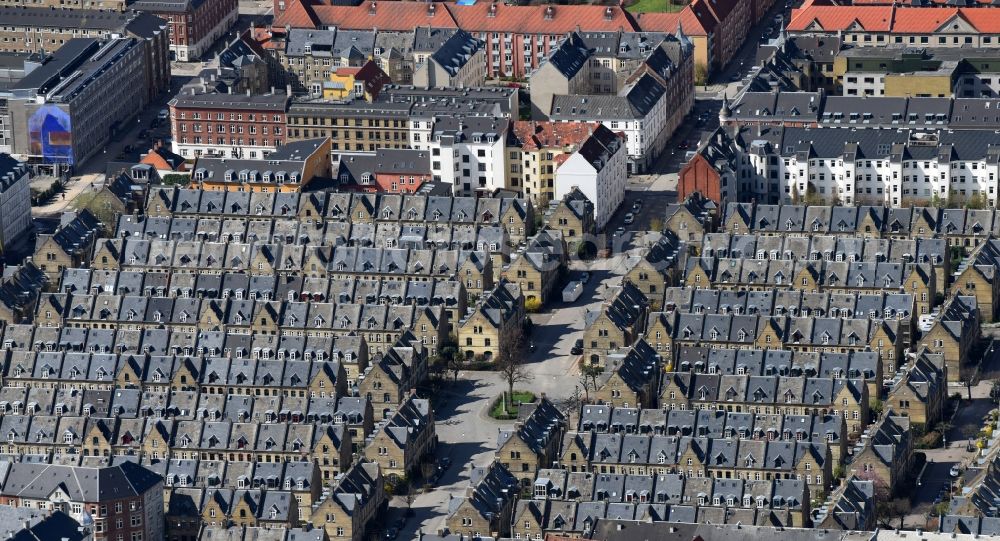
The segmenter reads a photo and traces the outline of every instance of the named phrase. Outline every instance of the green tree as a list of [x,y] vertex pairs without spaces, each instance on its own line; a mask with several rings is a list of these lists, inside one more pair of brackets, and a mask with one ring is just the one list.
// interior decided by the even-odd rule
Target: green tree
[[694,76],[696,85],[706,85],[708,77],[708,69],[704,64],[700,63],[696,63],[694,69]]
[[979,210],[984,209],[988,207],[988,202],[984,196],[977,193],[968,198],[965,205],[967,209],[972,209]]

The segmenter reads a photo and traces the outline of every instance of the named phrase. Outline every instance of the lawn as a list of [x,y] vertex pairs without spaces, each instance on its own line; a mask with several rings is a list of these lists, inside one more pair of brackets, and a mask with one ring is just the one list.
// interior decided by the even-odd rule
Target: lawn
[[626,9],[633,13],[660,12],[677,12],[682,10],[686,4],[676,4],[669,0],[636,0],[633,4],[629,5]]
[[517,404],[526,403],[530,403],[535,400],[535,396],[531,392],[515,390],[513,396],[514,407],[509,412],[505,410],[504,394],[497,398],[490,412],[490,416],[495,419],[509,419],[517,415]]

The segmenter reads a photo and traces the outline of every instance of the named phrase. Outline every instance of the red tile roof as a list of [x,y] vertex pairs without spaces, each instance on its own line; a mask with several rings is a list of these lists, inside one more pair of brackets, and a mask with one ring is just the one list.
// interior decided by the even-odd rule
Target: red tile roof
[[857,21],[865,30],[872,31],[886,32],[890,30],[895,6],[832,6],[811,5],[793,10],[787,27],[787,31],[803,31],[809,28],[814,22],[824,31],[846,30]]
[[583,143],[599,125],[598,123],[572,122],[526,121],[516,121],[513,126],[513,134],[523,150],[537,150],[543,148],[561,147],[574,144],[579,145]]
[[[369,30],[373,29],[391,31],[412,31],[415,27],[431,25],[436,28],[456,28],[457,26],[454,19],[443,3],[428,4],[423,2],[389,1],[367,1],[357,6],[316,6],[312,8],[322,26],[333,26],[349,30]],[[430,4],[435,6],[432,16],[429,8]]]
[[[447,6],[460,28],[469,32],[506,32],[530,34],[563,34],[579,29],[583,31],[636,31],[639,27],[632,15],[619,6],[581,5],[509,5],[500,2],[493,4],[488,1],[480,1],[473,5],[462,7],[448,2]],[[495,6],[495,14],[490,16],[491,6]],[[548,9],[550,19],[545,15]]]
[[680,11],[673,13],[645,13],[639,14],[637,18],[638,24],[642,31],[651,32],[676,32],[679,21],[681,23],[684,33],[691,36],[707,36],[708,32],[688,6]]
[[887,32],[909,34],[929,34],[939,31],[942,26],[956,18],[963,20],[981,33],[1000,33],[1000,12],[995,8],[980,7],[966,8],[944,7],[898,7],[890,5],[871,5],[837,6],[812,4],[793,10],[791,19],[787,27],[789,31],[805,31],[815,22],[823,30],[828,32],[849,29],[856,21],[864,30],[876,32]]
[[296,28],[318,28],[320,24],[319,20],[313,10],[312,6],[301,0],[288,0],[285,11],[275,17],[274,26],[290,26]]

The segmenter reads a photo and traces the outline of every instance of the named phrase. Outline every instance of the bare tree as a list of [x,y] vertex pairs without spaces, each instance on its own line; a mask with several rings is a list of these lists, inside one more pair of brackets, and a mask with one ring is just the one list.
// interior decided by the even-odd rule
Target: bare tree
[[509,335],[506,340],[506,345],[501,345],[496,360],[498,370],[508,385],[508,393],[504,408],[509,412],[507,405],[513,406],[513,394],[515,385],[522,383],[527,383],[533,380],[533,375],[525,367],[523,363],[522,349],[524,340],[524,336],[522,327],[516,327]]
[[589,403],[589,391],[597,391],[597,379],[604,371],[604,367],[597,365],[581,363],[580,369],[581,373],[581,378],[580,382],[584,389],[586,399]]

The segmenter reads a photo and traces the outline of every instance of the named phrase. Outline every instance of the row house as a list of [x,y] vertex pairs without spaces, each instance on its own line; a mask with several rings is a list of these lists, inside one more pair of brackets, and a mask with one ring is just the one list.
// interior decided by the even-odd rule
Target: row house
[[457,325],[458,347],[468,361],[478,356],[486,359],[503,358],[508,349],[519,347],[525,310],[525,299],[518,285],[502,278],[488,295],[481,299]]
[[997,278],[997,268],[1000,268],[1000,240],[990,239],[974,249],[967,259],[963,261],[957,270],[954,283],[955,293],[975,297],[983,323],[991,323],[996,321],[1000,307],[1000,282]]
[[[184,272],[148,273],[132,270],[65,269],[60,284],[61,293],[46,294],[35,315],[37,324],[44,325],[67,316],[65,304],[75,297],[109,295],[127,296],[136,294],[167,299],[189,298],[200,299],[227,299],[272,302],[331,302],[361,304],[439,306],[444,308],[450,322],[464,315],[470,294],[465,284],[470,284],[473,291],[487,283],[492,290],[491,263],[485,253],[460,253],[456,256],[463,261],[459,273],[465,283],[456,279],[413,279],[403,281],[382,277],[366,278],[359,275],[338,279],[327,277],[250,275],[239,272],[224,272],[220,274],[200,274]],[[439,252],[442,261],[452,258]]]
[[[714,438],[796,441],[808,441],[827,444],[835,463],[840,463],[846,455],[848,436],[845,420],[839,413],[816,414],[810,413],[802,415],[728,411],[724,409],[648,409],[626,408],[601,405],[583,405],[580,411],[579,432],[709,437]],[[569,440],[580,437],[575,433],[568,436],[564,442],[567,449],[572,445]]]
[[546,227],[560,232],[571,253],[577,253],[588,235],[593,235],[595,231],[594,205],[578,188],[574,188],[557,201],[550,201],[549,205],[544,214],[543,221]]
[[[419,238],[426,232],[419,228],[415,231],[410,244],[419,247],[401,246],[398,237],[391,236],[391,227],[379,232],[386,236],[381,246],[360,242],[359,246],[341,245],[292,245],[279,242],[221,240],[216,242],[137,239],[133,238],[100,240],[93,259],[93,267],[98,270],[135,270],[141,272],[215,274],[237,272],[255,276],[263,275],[298,276],[313,278],[350,278],[360,274],[364,278],[414,279],[449,278],[468,270],[467,275],[481,281],[489,257],[490,272],[506,263],[508,250],[503,229],[493,226],[463,227],[426,231],[433,239],[425,242]],[[471,257],[470,252],[482,252]]]
[[974,367],[970,363],[970,354],[981,338],[981,318],[976,296],[954,295],[947,300],[931,323],[930,329],[924,333],[916,346],[917,350],[938,354],[943,354],[949,382],[964,381]]
[[[679,474],[648,475],[568,473],[562,469],[542,470],[534,486],[533,498],[519,501],[514,514],[513,532],[527,539],[538,538],[548,533],[559,535],[575,531],[577,509],[583,507],[589,515],[594,503],[606,504],[608,519],[623,513],[622,519],[658,522],[677,522],[690,513],[715,523],[734,523],[750,518],[755,525],[759,519],[773,518],[777,524],[800,527],[808,523],[809,507],[809,490],[804,481],[793,479],[762,480],[686,478]],[[725,520],[717,522],[716,516]]]
[[30,320],[38,305],[41,291],[47,288],[48,279],[45,273],[31,261],[26,261],[24,264],[6,273],[0,280],[0,320],[7,322],[18,322]]
[[878,391],[877,382],[881,382],[882,364],[895,366],[900,360],[904,344],[899,339],[899,326],[894,319],[878,320],[843,317],[802,317],[743,315],[708,315],[678,312],[672,319],[667,319],[668,327],[664,332],[672,338],[670,347],[697,346],[732,349],[785,349],[795,352],[837,352],[841,353],[875,351],[882,361],[874,368],[875,377],[869,380],[873,395]]
[[777,376],[863,379],[869,389],[869,394],[874,395],[882,381],[881,359],[876,351],[831,352],[827,351],[792,351],[776,349],[724,349],[700,346],[680,346],[676,354],[673,369],[679,372],[690,372],[694,374],[724,375]]
[[135,457],[154,462],[169,459],[263,463],[303,463],[316,464],[323,479],[331,479],[351,463],[353,439],[344,423],[263,423],[224,421],[163,419],[139,417],[127,418],[34,415],[30,416],[8,415],[3,423],[6,431],[3,447],[5,452],[43,457],[47,461],[76,463],[89,457]]
[[866,431],[867,435],[854,450],[854,457],[847,469],[849,475],[870,480],[888,490],[888,494],[897,494],[910,474],[910,469],[913,463],[913,437],[909,418],[895,415],[890,407],[877,423]]
[[605,302],[597,310],[588,310],[584,315],[585,327],[583,339],[584,345],[584,357],[590,365],[606,367],[608,354],[633,345],[641,336],[644,331],[649,312],[649,300],[637,286],[628,280],[623,280],[622,284],[614,293],[611,299]]
[[[182,330],[170,332],[165,329],[128,330],[33,327],[29,325],[10,325],[5,329],[3,343],[14,351],[6,367],[8,380],[31,379],[31,386],[51,387],[61,384],[76,388],[111,389],[112,385],[123,388],[164,389],[169,387],[183,389],[197,387],[206,355],[215,363],[237,363],[233,366],[261,365],[268,367],[268,371],[260,371],[258,380],[248,377],[243,378],[242,385],[250,387],[257,395],[301,395],[307,387],[302,383],[322,373],[335,377],[343,369],[353,390],[359,377],[367,368],[369,360],[368,347],[364,337],[349,334],[340,336],[258,335],[251,340],[247,334],[227,334],[221,331],[190,332]],[[408,348],[414,352],[399,356],[399,360],[422,359],[426,352],[412,333],[404,333],[392,347]],[[414,364],[415,376],[422,375],[421,361]]]
[[708,409],[765,414],[798,415],[841,415],[847,424],[850,433],[859,433],[869,422],[869,397],[868,388],[862,380],[841,378],[813,378],[789,376],[756,376],[744,375],[720,376],[705,374],[677,373],[666,373],[660,395],[661,407],[668,409]]
[[665,291],[663,313],[686,312],[701,314],[720,314],[807,317],[844,317],[884,319],[887,313],[890,318],[912,311],[913,297],[910,293],[864,292],[832,293],[827,291],[806,292],[796,289],[778,289],[746,290],[671,287]]
[[313,529],[311,527],[270,529],[265,527],[243,526],[231,526],[209,525],[200,530],[200,537],[197,531],[190,533],[194,538],[206,540],[215,539],[224,539],[228,541],[253,541],[264,538],[275,541],[325,541],[325,531]]
[[725,230],[737,234],[754,234],[768,236],[788,236],[833,235],[843,237],[910,239],[946,238],[950,246],[977,247],[990,236],[1000,236],[1000,223],[995,218],[995,209],[978,209],[923,207],[892,207],[861,205],[854,207],[813,206],[789,204],[732,203],[725,206]]
[[359,396],[365,397],[372,405],[381,420],[388,419],[397,405],[402,403],[427,377],[429,368],[428,349],[422,346],[412,333],[406,333],[384,353],[376,354],[370,364],[360,370],[359,375],[349,381],[353,391]]
[[351,466],[344,475],[340,476],[332,490],[319,502],[315,504],[307,521],[315,528],[324,529],[330,541],[361,541],[373,526],[372,522],[388,500],[384,488],[384,480],[379,465],[373,462],[361,461]]
[[509,197],[457,197],[435,195],[345,192],[281,193],[216,192],[173,187],[156,189],[151,193],[146,206],[146,216],[183,216],[212,218],[253,217],[296,218],[305,225],[320,222],[348,222],[352,223],[397,222],[413,225],[442,224],[485,225],[503,225],[514,244],[520,243],[532,232],[526,228],[534,224],[533,207],[528,199]]
[[191,0],[177,1],[166,3],[147,0],[139,0],[130,5],[130,9],[151,13],[169,22],[170,54],[180,61],[194,61],[199,59],[218,39],[227,34],[238,18],[238,3],[234,0],[225,0],[204,3]]
[[47,276],[50,287],[56,285],[64,269],[89,266],[92,251],[102,226],[101,222],[88,210],[84,209],[75,216],[69,215],[63,217],[62,222],[51,235],[40,235],[36,243],[33,259]]
[[517,284],[525,297],[525,302],[534,302],[540,306],[551,300],[554,291],[561,283],[568,256],[568,249],[560,231],[544,228],[528,240],[526,246],[518,250],[513,260],[501,271],[501,276]]
[[521,490],[519,480],[503,465],[498,460],[483,468],[472,468],[470,483],[464,496],[457,498],[453,497],[448,503],[448,512],[445,522],[445,527],[450,533],[476,538],[484,536],[487,531],[491,537],[509,537],[513,512]]
[[908,417],[915,428],[933,426],[942,418],[947,399],[947,368],[943,354],[935,354],[924,351],[916,355],[893,380],[887,394],[886,402],[896,414]]
[[935,269],[928,264],[885,262],[852,262],[831,260],[799,261],[780,259],[755,259],[702,257],[698,261],[689,263],[689,272],[684,282],[699,287],[706,282],[716,289],[767,290],[778,288],[790,288],[813,293],[824,291],[835,293],[897,292],[901,290],[909,294],[919,308],[912,307],[893,315],[901,320],[912,320],[915,313],[930,314],[937,292]]
[[697,245],[704,235],[715,230],[721,217],[720,211],[712,200],[707,199],[702,193],[698,192],[689,195],[678,202],[667,204],[665,209],[663,226],[665,230],[670,231],[681,241],[689,243],[697,254]]
[[[283,336],[334,338],[346,335],[362,335],[370,349],[380,353],[411,329],[419,340],[433,351],[444,342],[448,327],[447,313],[442,306],[394,305],[284,301],[259,301],[228,299],[172,298],[105,295],[83,295],[73,297],[67,304],[61,337],[73,339],[58,347],[79,351],[86,349],[89,332],[113,330],[141,332],[142,352],[152,354],[181,353],[236,358],[267,358],[278,356]],[[213,343],[213,336],[208,332],[221,332],[224,344]],[[127,351],[128,343],[119,342],[113,346],[120,354]],[[100,351],[113,349],[107,344]]]
[[943,238],[864,238],[854,235],[809,234],[776,236],[758,232],[742,233],[719,232],[705,235],[701,243],[701,255],[709,257],[812,262],[817,265],[821,262],[863,262],[876,263],[893,262],[933,266],[937,292],[944,294],[947,284],[946,279],[951,273],[949,258],[945,257],[948,250],[948,241]]
[[245,529],[253,531],[283,532],[287,529],[293,529],[301,525],[300,511],[295,498],[300,495],[287,490],[275,489],[182,488],[173,490],[166,514],[168,535],[175,536],[187,531],[197,536],[195,525],[204,523],[207,529],[230,527],[241,532]]
[[436,447],[437,440],[430,400],[415,398],[412,394],[399,404],[395,412],[382,423],[374,434],[365,443],[364,457],[378,464],[387,478],[396,481],[419,473],[421,465],[429,459]]
[[754,480],[791,479],[805,480],[811,491],[824,492],[832,479],[832,460],[828,446],[824,443],[800,441],[761,440],[695,437],[631,435],[591,433],[582,437],[584,447],[573,446],[563,450],[561,466],[566,469],[604,474],[654,475],[677,473],[689,478],[714,478]]
[[685,266],[685,259],[689,245],[683,244],[674,232],[668,230],[641,255],[629,256],[625,262],[627,270],[625,278],[634,284],[648,297],[653,305],[651,309],[662,308],[662,303],[658,308],[656,305],[667,288],[674,284],[678,283],[681,277],[681,271]]
[[[518,478],[522,487],[526,487],[533,483],[539,470],[551,466],[557,459],[567,421],[564,415],[544,396],[534,404],[522,405],[519,413],[519,420],[510,428],[500,428],[495,460],[506,468],[508,472]],[[531,411],[525,415],[520,415],[526,409]]]
[[606,360],[606,369],[592,382],[593,394],[588,398],[596,403],[619,407],[652,407],[656,405],[663,362],[661,356],[641,337],[635,344],[625,350],[608,354]]
[[834,530],[871,531],[875,529],[876,517],[875,484],[869,480],[863,480],[853,476],[848,479],[844,479],[839,486],[835,488],[819,511],[813,518],[814,527]]

